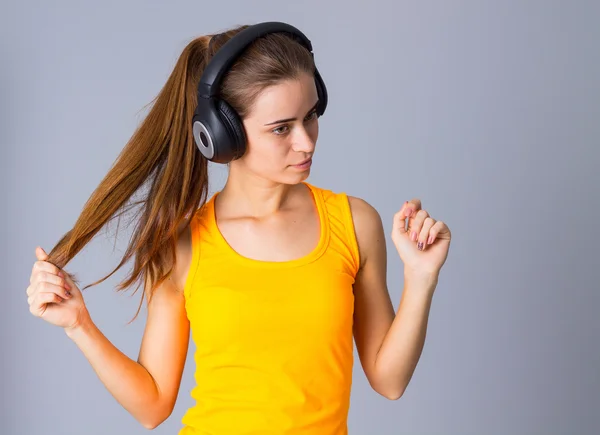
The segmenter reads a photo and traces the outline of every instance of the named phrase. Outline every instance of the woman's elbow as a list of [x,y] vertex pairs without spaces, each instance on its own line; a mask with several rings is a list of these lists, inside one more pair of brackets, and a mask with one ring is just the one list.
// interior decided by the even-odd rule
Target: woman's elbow
[[403,393],[404,392],[393,391],[395,392],[383,394],[382,395],[389,400],[394,401],[398,400],[402,397]]
[[165,421],[168,417],[169,416],[166,417],[157,419],[157,418],[145,420],[140,422],[145,429],[152,430],[156,428]]
[[172,404],[164,405],[155,409],[155,410],[142,418],[138,420],[145,429],[152,430],[159,426],[170,417],[174,408],[174,403]]
[[375,391],[386,399],[394,401],[400,399],[404,393],[404,389],[403,389],[396,385],[394,385],[389,382],[381,381],[377,382],[371,382],[371,386],[373,389]]

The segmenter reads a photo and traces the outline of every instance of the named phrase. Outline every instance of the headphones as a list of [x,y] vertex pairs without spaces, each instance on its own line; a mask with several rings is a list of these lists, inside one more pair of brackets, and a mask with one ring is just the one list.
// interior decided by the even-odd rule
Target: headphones
[[[280,22],[264,22],[247,27],[226,42],[210,60],[203,73],[198,86],[198,103],[193,116],[193,135],[197,146],[205,158],[216,163],[227,163],[240,157],[245,153],[247,143],[245,130],[238,114],[227,102],[219,98],[218,93],[224,73],[230,68],[233,63],[254,40],[268,34],[282,32],[286,33],[310,51],[310,55],[314,58],[311,42],[300,30],[288,24]],[[327,90],[319,72],[315,67],[315,82],[319,100],[316,110],[319,117],[324,113],[327,103]]]

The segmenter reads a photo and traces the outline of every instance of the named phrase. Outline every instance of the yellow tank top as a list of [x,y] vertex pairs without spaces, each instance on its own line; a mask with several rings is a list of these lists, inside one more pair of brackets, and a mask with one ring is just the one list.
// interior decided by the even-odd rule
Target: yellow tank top
[[353,337],[352,333],[354,304],[353,284],[359,267],[359,254],[347,195],[319,188],[304,182],[312,193],[320,221],[320,238],[316,247],[306,256],[286,262],[274,262],[251,259],[240,255],[227,243],[216,225],[214,201],[219,192],[215,193],[195,214],[191,224],[192,238],[192,262],[185,286],[186,309],[195,346],[195,386],[190,393],[196,404],[184,413],[180,435],[272,435],[346,435],[353,365]]

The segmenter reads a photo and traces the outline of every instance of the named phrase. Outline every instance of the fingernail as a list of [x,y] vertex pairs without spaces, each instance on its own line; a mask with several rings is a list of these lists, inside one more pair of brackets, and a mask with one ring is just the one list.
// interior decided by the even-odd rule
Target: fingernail
[[424,246],[424,243],[423,242],[419,242],[418,245],[418,249],[422,251]]
[[433,236],[429,236],[428,241],[427,239],[427,244],[431,244],[433,241]]
[[58,276],[64,278],[64,273],[61,271],[59,271],[58,274]]
[[70,291],[65,291],[65,295],[68,297],[71,297],[71,295]]
[[417,234],[414,230],[411,235],[411,239],[412,241],[416,241],[417,239]]

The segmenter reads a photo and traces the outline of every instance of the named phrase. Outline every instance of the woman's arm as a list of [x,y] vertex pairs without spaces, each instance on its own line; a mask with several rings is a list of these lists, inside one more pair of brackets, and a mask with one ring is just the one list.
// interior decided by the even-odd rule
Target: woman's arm
[[106,338],[89,317],[75,328],[66,330],[67,334],[81,350],[104,385],[117,401],[137,420],[146,428],[153,429],[169,417],[174,407],[178,392],[186,359],[189,340],[189,324],[185,310],[183,289],[191,259],[191,247],[189,227],[181,235],[177,247],[177,261],[171,278],[164,281],[155,291],[148,305],[147,321],[137,362],[132,360],[119,350]]
[[358,352],[363,369],[372,388],[383,396],[391,400],[397,400],[402,396],[413,375],[423,350],[433,293],[438,281],[433,277],[404,274],[405,285],[397,314],[395,314],[387,286],[387,257],[385,236],[380,215],[370,204],[359,198],[349,197],[361,258],[361,265],[354,284],[355,302],[354,335]]

